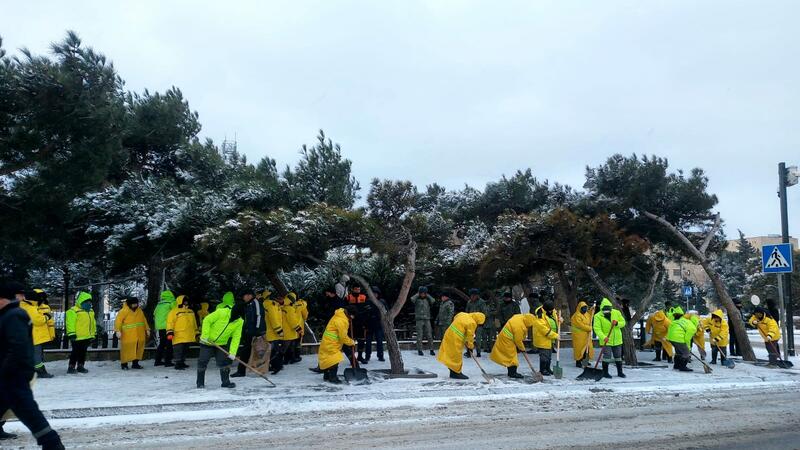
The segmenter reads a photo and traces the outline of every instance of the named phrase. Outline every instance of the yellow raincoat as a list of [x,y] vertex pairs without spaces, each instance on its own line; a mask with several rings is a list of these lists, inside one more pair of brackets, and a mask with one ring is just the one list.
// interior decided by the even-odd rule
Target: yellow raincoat
[[294,305],[299,321],[300,330],[299,334],[302,338],[305,332],[305,324],[309,314],[306,301],[302,299],[298,299],[294,304]]
[[663,348],[667,353],[669,357],[673,357],[674,351],[672,344],[666,338],[671,320],[667,318],[667,314],[663,311],[659,310],[648,318],[645,329],[646,333],[650,334],[650,338],[645,345],[645,347],[649,348],[654,346],[655,342],[660,342]]
[[200,308],[197,312],[197,315],[198,323],[202,324],[203,320],[210,314],[209,307],[209,303],[207,302],[201,302],[200,304]]
[[121,333],[120,346],[120,362],[125,363],[136,360],[142,360],[144,352],[146,337],[146,332],[150,330],[143,311],[140,307],[134,311],[129,308],[126,302],[117,315],[115,321],[115,331]]
[[760,321],[755,314],[751,316],[748,322],[751,326],[757,327],[760,334],[766,343],[768,338],[773,342],[780,340],[781,336],[781,331],[776,321],[772,318],[765,315]]
[[197,342],[197,337],[199,333],[194,312],[188,308],[180,308],[186,301],[185,296],[180,295],[176,301],[176,307],[171,310],[167,318],[167,333],[173,333],[172,345]]
[[288,296],[284,298],[281,308],[282,312],[282,326],[284,334],[283,339],[285,341],[291,341],[299,338],[300,317],[289,297]]
[[55,321],[53,318],[51,307],[47,304],[42,304],[38,306],[38,311],[50,319],[47,321],[49,334],[50,336],[49,341],[55,340]]
[[594,348],[591,340],[592,332],[592,319],[594,312],[592,307],[585,313],[580,312],[581,308],[589,305],[584,301],[580,301],[577,306],[575,313],[571,317],[571,328],[573,353],[575,361],[581,361],[588,346],[588,356],[591,360],[594,356]]
[[477,312],[474,313],[458,313],[455,317],[443,336],[439,350],[437,360],[455,372],[461,373],[463,360],[462,360],[464,348],[473,349],[476,328],[485,322],[485,314]]
[[[533,341],[534,347],[541,349],[552,349],[553,341],[559,338],[557,332],[553,330],[550,320],[553,319],[547,315],[542,306],[536,308],[533,326]],[[537,316],[541,310],[541,318]]]
[[531,314],[514,314],[506,323],[498,334],[490,355],[490,359],[496,363],[505,367],[516,366],[520,366],[517,355],[518,351],[525,351],[524,339],[527,334],[527,330],[534,325],[535,317]]
[[281,340],[283,339],[283,315],[281,305],[275,300],[271,299],[269,291],[265,291],[262,295],[266,318],[267,330],[266,335],[267,341],[271,342]]
[[696,316],[698,321],[697,325],[697,329],[692,339],[692,342],[704,351],[705,347],[705,332],[706,326],[705,319],[702,319],[699,315],[691,313],[686,313],[685,315],[690,321],[692,316]]
[[26,299],[20,302],[19,307],[26,311],[30,319],[32,327],[32,333],[33,345],[37,345],[45,343],[51,340],[47,317],[39,311],[38,303],[35,301]]
[[[729,327],[721,309],[718,309],[712,313],[711,318],[706,322],[709,332],[710,330],[710,340],[712,344],[722,348],[729,344]],[[720,318],[719,322],[713,319],[716,317]]]
[[318,353],[318,361],[320,370],[326,370],[340,363],[344,358],[342,351],[344,345],[351,346],[355,345],[354,341],[349,337],[349,320],[344,309],[342,308],[336,310],[333,316],[328,323],[323,334]]

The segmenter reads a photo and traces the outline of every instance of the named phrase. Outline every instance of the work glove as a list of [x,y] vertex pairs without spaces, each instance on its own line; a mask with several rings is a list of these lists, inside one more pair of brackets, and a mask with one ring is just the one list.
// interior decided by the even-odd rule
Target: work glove
[[119,339],[121,339],[122,335],[121,332],[117,331],[118,332],[115,332],[116,337]]
[[612,326],[615,327],[617,326],[618,322],[616,320],[612,320]]
[[231,353],[229,354],[228,355],[228,359],[232,360],[230,361],[235,361],[236,359],[236,355],[232,353]]
[[604,341],[604,346],[608,344],[609,338],[608,336],[607,336]]
[[295,331],[299,334],[301,333],[302,329],[302,328],[298,326],[298,327],[295,328]]
[[174,338],[174,333],[172,332],[168,332],[167,335],[167,339],[168,341],[172,341]]
[[45,313],[44,315],[47,321],[53,320],[52,319],[52,315],[48,313]]

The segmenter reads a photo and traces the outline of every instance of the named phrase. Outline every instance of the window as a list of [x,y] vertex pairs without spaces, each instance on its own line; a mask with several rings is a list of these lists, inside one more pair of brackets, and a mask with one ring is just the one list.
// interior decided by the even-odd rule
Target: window
[[677,269],[673,269],[672,271],[672,275],[676,277],[680,277],[681,275],[680,269],[679,268]]

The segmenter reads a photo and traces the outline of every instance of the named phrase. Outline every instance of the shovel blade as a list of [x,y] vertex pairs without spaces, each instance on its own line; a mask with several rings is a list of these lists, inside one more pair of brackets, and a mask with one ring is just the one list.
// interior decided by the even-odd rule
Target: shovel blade
[[563,378],[563,369],[557,362],[553,369],[553,374],[555,379],[559,379]]
[[603,372],[601,369],[597,369],[588,367],[586,367],[582,373],[575,380],[590,380],[599,381],[603,376]]
[[724,366],[730,369],[733,369],[735,366],[735,364],[733,360],[727,359],[721,364]]
[[345,368],[344,374],[345,380],[349,383],[360,383],[368,382],[367,370],[360,368]]

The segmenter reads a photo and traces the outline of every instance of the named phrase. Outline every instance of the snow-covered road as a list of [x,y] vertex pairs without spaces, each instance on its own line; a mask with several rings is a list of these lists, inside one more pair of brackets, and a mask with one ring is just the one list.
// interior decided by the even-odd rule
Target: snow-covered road
[[[410,351],[403,354],[406,365],[436,372],[440,378],[425,380],[375,380],[368,386],[332,386],[321,382],[321,377],[306,370],[317,363],[313,356],[273,377],[278,387],[270,390],[257,376],[238,380],[236,390],[219,389],[217,370],[209,369],[206,390],[194,389],[194,370],[179,372],[146,364],[146,370],[122,372],[114,362],[89,363],[90,374],[66,376],[64,362],[49,365],[58,378],[38,381],[35,391],[37,399],[70,448],[106,448],[111,444],[125,448],[217,448],[312,447],[343,448],[378,446],[406,448],[492,448],[583,447],[601,443],[609,448],[645,445],[651,448],[713,445],[732,442],[745,444],[752,430],[761,430],[780,448],[787,448],[785,438],[798,438],[800,427],[796,404],[800,401],[800,370],[771,369],[740,363],[732,370],[714,365],[714,373],[707,376],[696,362],[694,374],[678,373],[665,366],[642,369],[627,369],[628,378],[588,382],[574,381],[577,373],[568,350],[561,354],[566,376],[561,380],[548,379],[542,384],[523,384],[506,379],[502,368],[483,358],[489,372],[500,377],[496,383],[486,384],[471,361],[465,361],[465,373],[472,378],[462,383],[446,379],[447,370],[430,356],[420,357]],[[34,444],[19,423],[8,423],[7,428],[26,435],[14,442],[21,446]],[[372,362],[367,368],[388,368],[388,363]],[[641,361],[651,361],[653,353],[640,353]]]

